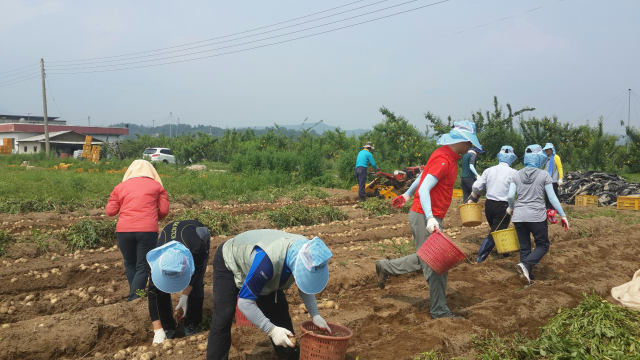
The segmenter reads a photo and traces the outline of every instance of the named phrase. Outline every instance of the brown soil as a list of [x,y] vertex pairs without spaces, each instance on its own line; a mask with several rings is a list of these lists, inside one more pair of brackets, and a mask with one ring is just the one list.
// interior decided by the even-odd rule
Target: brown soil
[[[377,288],[374,261],[383,257],[399,257],[402,250],[414,252],[406,213],[377,217],[367,217],[350,192],[336,192],[328,201],[343,208],[349,214],[349,220],[285,230],[310,236],[320,236],[335,254],[330,264],[331,276],[327,288],[316,297],[320,301],[331,300],[339,305],[339,309],[319,310],[327,321],[341,324],[353,330],[346,359],[413,359],[422,352],[435,350],[447,357],[475,358],[472,337],[491,331],[501,336],[510,336],[517,332],[529,337],[537,336],[541,326],[557,313],[559,307],[574,307],[585,293],[595,292],[611,301],[610,289],[629,280],[638,267],[637,260],[640,250],[637,238],[640,225],[627,225],[610,218],[570,219],[572,228],[566,233],[557,225],[550,226],[551,249],[535,270],[538,282],[525,290],[514,269],[519,257],[504,258],[492,255],[482,264],[473,265],[479,244],[489,231],[485,224],[475,228],[462,228],[455,200],[443,224],[451,238],[469,257],[449,272],[448,305],[455,313],[465,316],[464,320],[430,319],[428,287],[420,272],[390,279],[384,291]],[[0,329],[0,359],[90,358],[99,353],[110,359],[119,350],[131,347],[130,359],[139,346],[146,346],[161,359],[182,359],[203,358],[205,354],[196,347],[206,342],[207,331],[204,339],[175,339],[171,356],[159,347],[151,347],[152,332],[145,300],[126,302],[128,289],[119,251],[101,252],[82,251],[76,258],[50,253],[38,257],[31,243],[19,243],[10,247],[0,267],[0,306],[14,306],[15,313],[0,313],[0,324],[9,325]],[[84,217],[103,218],[100,209],[81,214],[42,213],[4,216],[2,228],[19,234],[35,227],[59,229],[80,221]],[[233,325],[231,359],[274,359],[273,352],[268,337],[255,328]],[[287,201],[274,204],[233,205],[229,208],[215,204],[205,205],[217,210],[229,210],[245,214],[283,206]],[[301,335],[297,324],[309,319],[299,308],[301,301],[294,286],[287,294],[297,336]],[[210,316],[212,309],[211,289],[212,273],[209,267],[205,280],[205,315]],[[241,231],[271,226],[265,220],[243,220],[240,225]],[[228,237],[220,236],[213,239],[211,253]],[[86,301],[73,293],[89,292],[89,287],[95,287]],[[177,215],[184,207],[179,205],[174,208]],[[579,209],[579,213],[595,211],[591,209]],[[81,271],[81,263],[90,267]]]

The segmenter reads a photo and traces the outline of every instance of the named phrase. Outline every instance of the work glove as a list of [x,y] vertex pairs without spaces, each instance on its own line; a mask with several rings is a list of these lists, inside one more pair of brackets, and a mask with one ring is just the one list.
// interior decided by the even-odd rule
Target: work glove
[[276,346],[284,346],[282,347],[288,346],[292,348],[295,347],[289,338],[294,336],[290,331],[282,327],[274,326],[269,335]]
[[568,220],[566,216],[563,216],[561,219],[561,224],[563,227],[566,232],[569,228],[569,224]]
[[380,172],[380,168],[378,166],[377,171],[378,172]]
[[561,186],[563,185],[563,179],[559,179],[558,181],[558,185]]
[[408,201],[409,197],[407,194],[403,194],[393,199],[392,204],[393,207],[395,208],[399,208],[405,205],[406,202]]
[[183,312],[181,319],[187,314],[187,302],[188,296],[186,295],[182,295],[179,300],[178,304],[175,308],[175,309],[173,310],[178,311],[178,309],[182,308]]
[[439,227],[438,221],[434,218],[436,217],[432,217],[427,220],[427,225],[426,227],[429,233],[433,233],[437,227],[438,229]]
[[162,328],[160,329],[154,330],[154,338],[152,343],[155,344],[161,344],[166,340],[166,336],[165,332]]
[[507,215],[512,216],[513,214],[513,209],[512,209],[508,207],[506,211],[506,213]]
[[552,209],[548,209],[547,212],[547,220],[552,224],[557,224],[558,222],[557,218],[556,217],[557,211]]
[[478,198],[478,194],[476,192],[472,192],[470,195],[469,200],[468,198],[467,204],[471,204],[476,202],[474,201]]
[[315,325],[322,330],[326,330],[327,331],[331,334],[332,333],[326,321],[319,315],[315,315],[312,320],[314,325]]

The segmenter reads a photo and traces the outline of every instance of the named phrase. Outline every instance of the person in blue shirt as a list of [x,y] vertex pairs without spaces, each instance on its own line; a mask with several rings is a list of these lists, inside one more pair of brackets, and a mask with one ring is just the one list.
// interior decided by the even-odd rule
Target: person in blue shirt
[[263,229],[244,232],[221,244],[216,251],[213,262],[213,297],[214,305],[207,350],[207,360],[219,360],[228,359],[231,342],[231,328],[236,306],[251,323],[270,337],[277,358],[287,360],[299,358],[299,354],[290,340],[294,331],[285,291],[295,282],[298,288],[298,293],[306,307],[315,326],[330,333],[331,329],[325,320],[319,315],[315,295],[323,290],[327,285],[329,276],[328,262],[333,254],[318,236],[309,241],[305,236],[269,229]]
[[369,165],[375,168],[379,171],[380,170],[377,166],[371,152],[374,148],[371,142],[367,142],[363,147],[363,149],[358,154],[355,167],[355,176],[358,182],[359,189],[358,193],[359,199],[361,202],[366,200],[365,188],[366,184],[367,170]]

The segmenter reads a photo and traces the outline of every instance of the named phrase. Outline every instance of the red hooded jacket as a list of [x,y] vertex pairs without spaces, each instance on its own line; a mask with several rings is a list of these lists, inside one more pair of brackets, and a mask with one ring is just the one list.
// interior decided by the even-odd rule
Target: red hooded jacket
[[122,182],[116,186],[110,196],[106,209],[107,216],[114,216],[120,214],[115,232],[159,232],[158,222],[166,217],[169,213],[169,201],[167,192],[159,183],[152,179],[147,177],[136,177]]

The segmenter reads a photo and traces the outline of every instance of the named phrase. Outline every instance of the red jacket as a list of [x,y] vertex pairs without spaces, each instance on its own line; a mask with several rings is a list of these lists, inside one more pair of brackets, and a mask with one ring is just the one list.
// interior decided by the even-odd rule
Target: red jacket
[[114,216],[120,213],[116,229],[116,232],[159,232],[158,221],[164,219],[169,213],[169,201],[167,192],[159,183],[150,178],[144,177],[137,177],[125,181],[116,186],[110,196],[106,209],[107,216]]

